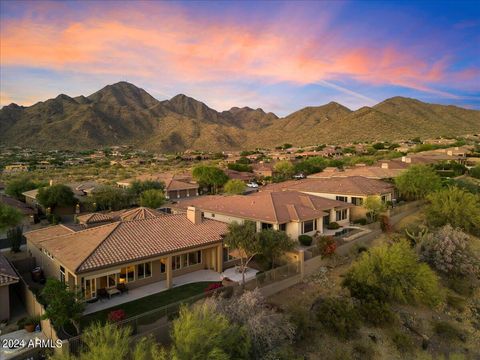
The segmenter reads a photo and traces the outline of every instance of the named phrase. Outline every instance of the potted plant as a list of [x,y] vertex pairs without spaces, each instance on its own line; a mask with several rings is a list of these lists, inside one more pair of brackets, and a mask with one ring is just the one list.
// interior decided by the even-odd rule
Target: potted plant
[[28,332],[32,332],[35,330],[36,326],[40,324],[40,317],[38,316],[28,316],[24,321],[24,329]]

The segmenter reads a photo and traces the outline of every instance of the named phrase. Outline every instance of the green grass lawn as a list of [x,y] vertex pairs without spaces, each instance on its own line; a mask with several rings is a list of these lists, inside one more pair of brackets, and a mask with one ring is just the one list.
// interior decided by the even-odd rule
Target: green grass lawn
[[84,316],[81,321],[82,328],[83,328],[96,321],[105,322],[110,311],[119,309],[123,309],[126,314],[126,319],[173,303],[192,297],[203,292],[211,282],[198,282],[180,286],[175,288],[125,303]]

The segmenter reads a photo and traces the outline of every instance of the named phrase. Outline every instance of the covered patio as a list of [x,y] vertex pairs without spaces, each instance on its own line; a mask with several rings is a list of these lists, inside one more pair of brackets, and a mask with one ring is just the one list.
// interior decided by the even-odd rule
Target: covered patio
[[[167,281],[163,280],[157,282],[130,289],[129,291],[124,293],[115,295],[108,299],[98,300],[92,303],[87,303],[85,308],[84,315],[90,314],[136,300],[168,290]],[[222,281],[224,277],[236,282],[240,282],[242,278],[242,274],[234,267],[225,270],[223,273],[219,273],[213,270],[199,270],[174,277],[172,287],[176,287],[191,283],[204,282],[210,282]],[[258,271],[249,267],[244,275],[247,281],[255,276]]]

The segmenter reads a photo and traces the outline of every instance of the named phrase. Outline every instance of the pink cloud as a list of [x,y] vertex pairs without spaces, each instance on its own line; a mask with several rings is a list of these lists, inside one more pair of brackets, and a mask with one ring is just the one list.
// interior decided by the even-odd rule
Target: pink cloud
[[471,81],[471,75],[478,75],[478,69],[469,69],[458,72],[450,72],[446,58],[437,61],[425,60],[422,56],[402,47],[373,45],[363,41],[354,41],[340,31],[332,32],[328,25],[328,17],[321,17],[312,35],[306,32],[299,33],[299,24],[288,18],[276,20],[276,24],[268,24],[260,29],[226,21],[212,22],[195,20],[168,4],[152,7],[146,3],[155,16],[146,16],[145,7],[140,11],[128,6],[128,12],[119,8],[108,11],[92,11],[93,15],[82,20],[65,17],[55,21],[41,16],[27,16],[21,19],[5,19],[0,39],[0,60],[3,66],[25,66],[84,73],[130,75],[146,77],[167,77],[189,82],[250,79],[268,82],[292,82],[300,84],[316,83],[347,77],[371,84],[381,85],[385,84],[405,86],[427,92],[438,93],[432,86],[455,80]]

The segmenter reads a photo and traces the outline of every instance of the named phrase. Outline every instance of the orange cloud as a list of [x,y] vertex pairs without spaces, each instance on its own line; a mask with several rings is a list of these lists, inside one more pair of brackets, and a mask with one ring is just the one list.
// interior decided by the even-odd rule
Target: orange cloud
[[84,73],[125,74],[147,77],[168,77],[191,82],[214,81],[230,79],[260,79],[266,82],[280,82],[285,81],[304,84],[328,81],[344,76],[374,84],[389,84],[405,86],[425,91],[436,92],[428,85],[450,79],[456,75],[448,73],[446,61],[426,62],[408,51],[390,46],[383,48],[366,44],[345,42],[341,34],[331,35],[327,26],[318,26],[314,35],[296,33],[295,28],[287,19],[280,21],[284,26],[267,26],[261,30],[227,22],[209,23],[200,20],[194,21],[182,13],[165,6],[156,10],[154,22],[142,12],[130,9],[128,15],[118,9],[82,20],[64,19],[52,22],[42,18],[5,19],[0,39],[0,60],[3,66],[25,66]]

